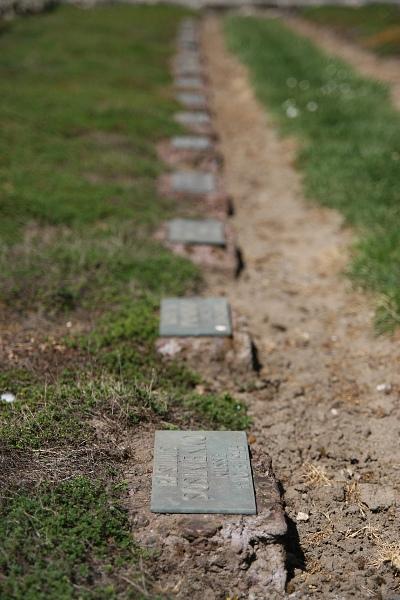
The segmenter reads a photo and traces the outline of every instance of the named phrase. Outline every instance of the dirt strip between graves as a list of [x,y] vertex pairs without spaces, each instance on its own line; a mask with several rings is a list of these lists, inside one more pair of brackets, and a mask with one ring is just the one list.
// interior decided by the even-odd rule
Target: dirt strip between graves
[[393,598],[399,593],[395,567],[400,568],[400,545],[396,545],[399,517],[395,507],[400,483],[399,406],[400,374],[398,367],[400,355],[399,336],[375,338],[372,327],[373,306],[369,299],[352,290],[342,273],[348,261],[352,234],[344,228],[340,214],[305,201],[302,194],[301,178],[294,165],[296,147],[293,141],[280,139],[268,115],[255,99],[245,68],[226,49],[218,20],[212,16],[206,18],[203,29],[203,47],[210,84],[211,106],[225,164],[224,175],[228,190],[234,198],[236,213],[232,220],[244,253],[246,268],[238,281],[212,275],[206,275],[209,295],[226,295],[235,309],[248,318],[262,366],[259,379],[252,388],[240,393],[248,404],[254,420],[252,432],[255,449],[261,447],[272,456],[275,473],[283,486],[290,528],[288,547],[289,591],[297,598],[311,597],[338,598],[362,597]]
[[327,52],[332,54],[346,61],[350,64],[364,76],[374,78],[390,86],[392,102],[397,109],[400,109],[400,60],[395,57],[391,58],[387,57],[383,58],[376,55],[374,53],[339,35],[327,27],[319,26],[299,17],[291,16],[285,16],[284,20],[285,24],[292,28],[297,33],[308,38]]

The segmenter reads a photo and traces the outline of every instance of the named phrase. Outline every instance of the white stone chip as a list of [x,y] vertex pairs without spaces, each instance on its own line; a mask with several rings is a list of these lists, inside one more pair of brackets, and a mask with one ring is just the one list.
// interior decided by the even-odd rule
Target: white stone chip
[[0,397],[1,401],[8,403],[12,403],[15,402],[16,398],[16,396],[10,392],[4,392],[6,393],[2,393]]
[[304,512],[299,511],[296,517],[296,521],[299,522],[307,522],[309,519],[309,514]]

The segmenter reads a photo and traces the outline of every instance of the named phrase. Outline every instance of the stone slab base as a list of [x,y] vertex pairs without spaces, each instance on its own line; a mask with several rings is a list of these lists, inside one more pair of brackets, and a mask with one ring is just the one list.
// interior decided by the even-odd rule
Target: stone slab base
[[182,165],[201,170],[210,171],[214,173],[218,173],[223,163],[222,155],[214,148],[205,151],[191,150],[183,150],[173,148],[169,140],[163,140],[157,144],[157,153],[161,160],[166,164],[172,167],[183,166]]
[[200,135],[206,135],[211,137],[215,137],[215,131],[212,124],[211,120],[206,122],[200,122],[190,121],[182,122],[179,117],[180,113],[191,112],[197,112],[195,111],[186,111],[182,110],[177,113],[174,118],[179,123],[189,132]]
[[190,194],[186,192],[175,192],[172,188],[170,174],[163,174],[158,181],[158,191],[161,195],[169,198],[173,198],[183,203],[188,207],[192,206],[196,208],[201,208],[201,212],[205,214],[209,217],[219,218],[223,220],[227,215],[233,215],[233,203],[232,199],[223,189],[220,181],[215,192],[203,194]]
[[129,490],[128,510],[133,516],[133,526],[135,538],[144,547],[157,551],[157,559],[154,563],[154,577],[165,592],[178,599],[209,600],[227,598],[249,599],[278,598],[283,596],[286,582],[285,557],[283,539],[287,532],[287,527],[278,486],[272,470],[270,457],[260,448],[251,450],[258,515],[252,516],[230,515],[204,515],[152,514],[149,509],[151,484],[153,435],[150,431],[133,452],[132,466],[125,475]]
[[237,245],[236,238],[233,230],[229,225],[225,225],[226,247],[221,247],[210,245],[190,244],[170,242],[167,238],[167,225],[163,225],[155,234],[154,238],[160,241],[171,251],[175,254],[186,258],[190,260],[194,263],[213,272],[220,273],[232,277],[237,276],[240,272],[242,266],[241,261],[241,254]]
[[[207,78],[204,73],[201,78],[179,77],[175,78],[174,83],[174,87],[176,91],[183,92],[190,92],[201,93],[206,95],[208,91],[207,82],[208,82]],[[198,79],[198,81],[194,80]]]
[[197,92],[177,91],[176,100],[180,103],[184,110],[192,111],[193,110],[198,110],[208,112],[209,108],[209,105],[205,94],[202,94]]
[[233,337],[166,337],[158,338],[156,345],[157,352],[166,360],[176,359],[185,362],[188,366],[207,373],[211,377],[221,374],[221,371],[238,375],[252,374],[257,368],[255,349],[245,319],[232,312]]
[[172,64],[172,68],[171,70],[174,77],[194,77],[203,78],[205,74],[204,68],[201,64],[197,65],[190,65],[180,64],[176,61]]

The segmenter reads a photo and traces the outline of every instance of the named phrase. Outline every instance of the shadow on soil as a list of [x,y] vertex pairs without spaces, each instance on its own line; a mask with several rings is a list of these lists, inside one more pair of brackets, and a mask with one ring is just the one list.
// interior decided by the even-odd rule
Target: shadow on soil
[[296,523],[286,515],[288,530],[285,542],[286,559],[287,581],[288,584],[295,575],[295,568],[304,571],[306,567],[305,562],[305,556],[301,546]]

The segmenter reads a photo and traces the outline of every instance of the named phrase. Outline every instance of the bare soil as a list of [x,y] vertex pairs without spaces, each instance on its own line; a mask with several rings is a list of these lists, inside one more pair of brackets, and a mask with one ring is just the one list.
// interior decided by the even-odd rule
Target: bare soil
[[88,330],[90,326],[89,316],[81,311],[79,315],[75,315],[74,322],[67,321],[62,317],[56,317],[52,319],[40,312],[29,312],[22,318],[18,312],[2,306],[2,313],[0,319],[0,364],[3,369],[29,369],[49,381],[54,381],[61,372],[68,368],[77,369],[84,359],[86,363],[89,359],[86,353],[76,348],[70,348],[66,342],[66,337],[71,333],[78,334]]
[[254,420],[252,433],[254,452],[263,451],[272,457],[274,470],[283,487],[289,527],[287,546],[288,592],[295,598],[398,598],[400,593],[398,577],[400,547],[398,543],[399,516],[396,505],[400,483],[399,407],[400,375],[398,368],[400,355],[399,332],[391,336],[375,337],[373,329],[374,300],[355,291],[343,274],[353,239],[338,213],[306,201],[303,196],[301,178],[294,166],[296,144],[291,140],[280,138],[267,113],[258,103],[250,86],[245,68],[226,50],[217,19],[210,17],[204,22],[203,45],[212,94],[211,99],[215,127],[220,136],[220,149],[225,161],[225,180],[228,193],[233,196],[236,211],[232,221],[244,254],[245,270],[238,280],[210,272],[207,277],[209,295],[227,295],[236,311],[247,319],[257,346],[262,367],[258,379],[241,387],[231,381],[232,390],[247,402]]
[[396,108],[400,109],[400,59],[396,57],[387,57],[383,58],[378,56],[371,51],[365,49],[329,28],[317,25],[297,16],[285,16],[285,23],[297,33],[310,39],[329,53],[335,55],[349,63],[364,76],[371,77],[389,85],[391,93],[392,102]]

